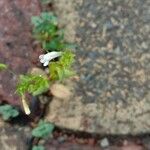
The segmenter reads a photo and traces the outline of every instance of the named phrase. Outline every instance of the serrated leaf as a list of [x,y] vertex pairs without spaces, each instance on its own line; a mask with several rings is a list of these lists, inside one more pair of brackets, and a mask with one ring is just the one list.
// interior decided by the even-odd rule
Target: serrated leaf
[[52,134],[53,128],[54,130],[54,125],[50,123],[44,122],[40,122],[38,126],[34,129],[32,131],[32,135],[35,137],[42,138],[46,137],[51,134]]
[[65,51],[60,59],[60,63],[66,68],[68,68],[73,64],[75,55],[70,51]]
[[49,86],[49,79],[48,81],[47,77],[40,75],[23,75],[20,77],[20,81],[17,87],[17,88],[16,92],[20,95],[25,95],[25,93],[30,93],[34,95],[35,96],[41,94],[46,91],[48,90]]
[[61,67],[56,67],[56,69],[58,76],[59,80],[62,80],[64,77],[64,73],[63,69],[59,68]]
[[65,51],[60,58],[59,61],[55,62],[51,62],[51,64],[49,66],[50,76],[52,80],[63,80],[63,79],[73,75],[76,74],[72,71],[71,66],[74,61],[74,54],[71,54],[73,53],[69,51]]
[[60,51],[64,49],[65,45],[59,41],[59,40],[54,38],[54,40],[53,38],[50,42],[46,42],[43,48],[49,51]]
[[7,65],[2,63],[0,63],[0,70],[2,70],[7,69]]
[[75,75],[75,72],[71,70],[65,69],[64,70],[64,74],[65,78],[70,77]]
[[42,17],[43,21],[47,21],[46,20],[50,22],[55,25],[57,25],[57,17],[55,16],[54,15],[52,12],[42,12],[41,15],[41,19]]
[[2,116],[4,120],[8,120],[12,118],[17,117],[19,114],[19,112],[14,108],[10,105],[6,104],[1,106],[0,107],[0,113]]
[[37,16],[33,16],[31,19],[31,23],[35,26],[38,26],[43,22],[41,18]]

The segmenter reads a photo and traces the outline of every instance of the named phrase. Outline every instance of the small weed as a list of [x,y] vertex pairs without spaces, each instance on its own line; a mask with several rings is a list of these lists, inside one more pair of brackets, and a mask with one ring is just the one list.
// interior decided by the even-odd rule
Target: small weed
[[36,16],[32,17],[31,21],[34,26],[33,33],[34,37],[42,44],[42,48],[48,52],[55,51],[61,51],[65,49],[70,48],[71,44],[65,42],[64,39],[64,30],[58,28],[58,23],[57,18],[53,13],[49,12],[42,12],[40,16]]
[[6,69],[7,69],[7,65],[2,63],[0,63],[0,71]]
[[50,123],[44,121],[40,121],[37,127],[32,130],[32,135],[35,137],[40,138],[44,138],[51,134],[52,134],[52,133],[54,129],[54,125]]
[[40,61],[45,67],[49,65],[49,79],[48,77],[44,77],[40,75],[23,75],[20,77],[20,81],[17,87],[17,93],[22,96],[22,101],[24,109],[26,113],[26,114],[30,114],[30,111],[27,103],[25,99],[26,92],[33,95],[37,95],[41,94],[49,89],[49,86],[52,81],[58,80],[62,81],[62,80],[75,74],[71,67],[74,61],[74,55],[71,51],[67,49],[67,47],[71,47],[71,44],[66,43],[64,40],[64,31],[59,29],[58,27],[58,23],[57,18],[53,13],[49,12],[44,12],[37,16],[32,17],[31,21],[34,26],[33,31],[33,36],[42,44],[42,48],[48,52],[48,53],[40,55],[39,57]]
[[47,77],[40,75],[21,75],[20,77],[20,81],[17,87],[16,93],[17,92],[21,97],[23,106],[25,113],[29,115],[31,111],[30,110],[28,104],[26,100],[26,96],[25,96],[28,92],[28,94],[32,94],[34,96],[41,94],[42,94],[42,93],[47,91],[49,87],[49,81]]
[[71,68],[72,63],[73,65],[74,59],[74,55],[73,53],[69,51],[65,51],[60,58],[59,61],[51,62],[49,66],[50,78],[53,80],[63,80],[63,79],[71,76],[75,74],[73,70]]
[[10,105],[6,104],[1,106],[0,107],[0,113],[2,116],[2,117],[5,121],[10,120],[10,119],[18,116],[19,114],[18,110],[17,110]]
[[49,82],[48,78],[44,77],[46,76],[38,75],[21,75],[20,77],[20,81],[17,87],[17,91],[16,92],[20,95],[26,95],[24,94],[29,93],[33,95],[34,96],[38,95],[48,90],[49,86]]

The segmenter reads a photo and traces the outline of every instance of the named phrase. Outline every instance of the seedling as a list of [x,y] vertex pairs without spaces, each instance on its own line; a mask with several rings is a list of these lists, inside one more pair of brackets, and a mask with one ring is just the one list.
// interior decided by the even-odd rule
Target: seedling
[[32,94],[33,96],[40,95],[42,93],[47,91],[49,87],[49,81],[47,77],[40,75],[21,75],[20,77],[20,81],[17,87],[17,88],[16,92],[21,96],[22,102],[24,109],[24,110],[26,114],[30,114],[30,110],[28,105],[26,101],[26,96],[25,98],[26,93]]
[[48,52],[55,51],[61,51],[65,49],[70,47],[71,44],[66,43],[64,40],[64,30],[58,28],[58,23],[57,18],[53,13],[49,12],[42,12],[40,16],[36,16],[32,17],[31,21],[34,26],[33,33],[34,37],[39,41],[41,42],[42,46],[42,48]]
[[10,120],[10,119],[18,116],[19,114],[18,110],[17,110],[10,105],[6,104],[1,106],[0,107],[0,114],[1,114],[3,119],[6,121],[6,120]]
[[35,137],[40,138],[44,138],[51,134],[52,134],[52,133],[54,129],[54,125],[50,123],[44,121],[40,121],[37,127],[32,130],[32,135]]
[[71,65],[73,64],[74,60],[74,55],[73,53],[69,51],[65,51],[60,58],[59,61],[54,62],[50,63],[49,67],[50,77],[53,80],[61,80],[61,81],[65,78],[69,77],[75,74],[73,70],[72,72]]
[[2,63],[0,63],[0,71],[6,69],[7,69],[7,65]]
[[25,95],[25,93],[28,93],[33,95],[34,96],[38,95],[48,90],[49,86],[49,81],[47,77],[40,75],[21,75],[20,78],[20,82],[17,87],[17,93],[20,95]]
[[64,79],[73,75],[74,75],[74,73],[71,67],[74,61],[74,55],[71,51],[66,49],[66,48],[70,46],[70,45],[65,42],[64,39],[64,35],[63,30],[58,29],[58,24],[56,16],[54,16],[54,14],[50,12],[42,12],[40,16],[36,16],[32,17],[32,24],[34,25],[33,34],[36,39],[40,42],[41,42],[43,49],[47,51],[47,53],[45,54],[40,55],[39,58],[40,62],[42,63],[44,67],[49,66],[49,73],[48,77],[43,76],[39,75],[23,75],[20,77],[20,81],[17,87],[17,93],[21,96],[24,109],[26,114],[30,114],[30,110],[26,100],[26,93],[31,94],[34,96],[42,94],[44,92],[48,91],[50,83],[53,81],[58,80],[62,81]]

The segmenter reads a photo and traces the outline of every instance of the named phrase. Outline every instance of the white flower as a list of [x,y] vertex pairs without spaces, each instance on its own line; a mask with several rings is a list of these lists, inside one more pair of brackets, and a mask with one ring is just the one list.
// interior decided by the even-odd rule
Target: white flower
[[51,60],[60,56],[61,56],[62,53],[60,52],[52,51],[54,52],[50,52],[46,54],[44,54],[39,56],[40,62],[43,63],[43,66],[47,66]]

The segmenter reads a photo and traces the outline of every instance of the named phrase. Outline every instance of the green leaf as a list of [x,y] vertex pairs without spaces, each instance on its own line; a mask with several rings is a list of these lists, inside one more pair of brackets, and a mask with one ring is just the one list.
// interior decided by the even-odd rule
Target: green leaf
[[55,16],[54,15],[52,12],[42,12],[41,15],[41,19],[42,17],[43,21],[47,21],[51,22],[51,24],[57,25],[57,17]]
[[42,121],[40,121],[40,122],[36,128],[32,130],[32,135],[35,137],[42,138],[46,137],[51,134],[52,134],[52,133],[54,129],[54,125],[53,124]]
[[38,26],[43,22],[41,18],[37,16],[33,16],[31,19],[31,23],[36,27]]
[[55,16],[54,15],[52,12],[43,12],[38,16],[34,16],[31,18],[31,22],[34,26],[35,24],[35,27],[41,25],[44,27],[43,25],[45,25],[52,24],[57,25],[57,17]]
[[51,62],[49,66],[50,76],[52,80],[64,80],[62,79],[67,78],[75,74],[72,70],[71,67],[72,63],[73,65],[74,59],[74,54],[70,51],[65,51],[60,58],[59,61],[53,62]]
[[2,70],[7,69],[7,65],[2,63],[0,63],[0,70]]
[[43,49],[45,49],[49,51],[62,51],[65,47],[64,43],[63,43],[59,40],[55,38],[53,38],[50,42],[46,42],[43,46]]
[[40,145],[36,146],[33,146],[32,150],[45,150],[44,146]]
[[76,74],[72,71],[68,69],[62,68],[57,67],[56,69],[57,71],[59,81],[60,80],[64,80],[62,79],[67,78]]
[[71,67],[72,63],[73,65],[75,55],[70,51],[68,50],[64,52],[63,53],[63,54],[60,59],[60,62],[63,66],[68,68]]
[[10,105],[7,104],[5,105],[0,106],[0,113],[2,116],[4,120],[8,120],[12,118],[17,117],[19,114],[19,112],[14,108]]
[[71,70],[65,69],[64,70],[64,78],[67,78],[75,75],[75,72]]
[[47,77],[40,75],[21,75],[20,77],[20,81],[17,87],[17,88],[16,92],[20,95],[25,95],[25,93],[29,93],[35,96],[38,95],[42,94],[42,93],[47,91],[49,87],[49,79],[48,81]]
[[56,67],[57,75],[58,73],[58,78],[59,80],[63,80],[64,76],[64,72],[62,68],[60,67]]

